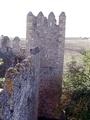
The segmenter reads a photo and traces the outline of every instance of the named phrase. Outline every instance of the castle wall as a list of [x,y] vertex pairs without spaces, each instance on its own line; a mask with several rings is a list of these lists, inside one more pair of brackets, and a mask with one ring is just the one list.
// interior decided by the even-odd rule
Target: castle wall
[[6,120],[37,120],[37,116],[38,96],[38,82],[36,76],[36,72],[34,68],[35,68],[32,63],[32,61],[30,57],[26,58],[28,59],[24,59],[21,63],[16,64],[16,66],[14,67],[10,67],[7,71],[5,75],[5,79],[4,90],[1,97],[0,102],[2,103],[3,109],[2,107],[3,115],[3,119]]

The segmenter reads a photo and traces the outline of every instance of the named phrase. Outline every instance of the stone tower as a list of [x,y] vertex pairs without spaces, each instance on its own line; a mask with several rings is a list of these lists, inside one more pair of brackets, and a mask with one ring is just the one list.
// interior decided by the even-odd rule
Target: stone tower
[[[56,21],[54,13],[52,11],[48,16],[48,18],[45,17],[41,11],[37,16],[34,16],[30,11],[27,16],[27,31],[26,35],[27,43],[27,55],[31,55],[32,57],[36,62],[35,63],[35,69],[40,72],[38,72],[37,75],[39,78],[39,107],[38,105],[39,115],[41,117],[53,118],[55,117],[55,110],[57,109],[58,105],[60,102],[60,98],[62,90],[62,83],[63,69],[64,51],[65,33],[65,23],[66,17],[64,12],[61,13],[59,17],[59,24],[56,24]],[[37,64],[40,63],[40,65]],[[58,115],[56,116],[57,118],[58,116]],[[38,53],[40,54],[37,54]]]

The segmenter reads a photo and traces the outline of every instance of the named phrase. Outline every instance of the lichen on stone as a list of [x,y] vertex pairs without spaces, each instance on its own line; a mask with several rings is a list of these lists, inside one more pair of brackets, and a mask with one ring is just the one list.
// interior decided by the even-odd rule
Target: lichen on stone
[[10,67],[6,72],[5,77],[6,80],[7,78],[11,79],[13,75],[17,72],[15,68],[14,67]]
[[13,89],[13,82],[12,78],[13,76],[16,72],[16,70],[12,67],[11,67],[6,71],[5,78],[5,87],[9,95],[10,94],[11,96]]

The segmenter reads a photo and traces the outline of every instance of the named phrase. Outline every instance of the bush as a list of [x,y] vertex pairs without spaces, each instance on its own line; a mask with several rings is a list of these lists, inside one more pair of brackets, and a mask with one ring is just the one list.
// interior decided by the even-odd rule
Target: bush
[[76,62],[76,60],[74,59],[69,63],[67,63],[67,66],[68,68],[65,74],[64,79],[64,87],[67,87],[71,90],[77,90],[86,89],[90,89],[90,51],[88,50],[89,51],[85,51],[81,52],[82,58],[82,62],[80,63]]
[[65,74],[64,81],[64,87],[69,90],[70,93],[72,93],[70,97],[70,101],[68,105],[64,107],[66,112],[66,117],[67,115],[68,120],[90,120],[90,50],[86,51],[82,51],[81,53],[82,59],[81,63],[79,63],[74,59],[69,63],[67,65],[68,68]]

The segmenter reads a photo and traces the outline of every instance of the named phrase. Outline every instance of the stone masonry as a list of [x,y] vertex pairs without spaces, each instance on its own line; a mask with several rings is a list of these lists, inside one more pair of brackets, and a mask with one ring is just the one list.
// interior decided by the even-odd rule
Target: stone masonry
[[[15,65],[15,67],[10,67],[7,71],[5,75],[5,80],[4,89],[1,94],[0,97],[0,103],[2,103],[2,107],[3,119],[6,120],[37,120],[38,117],[53,118],[51,119],[58,118],[59,118],[59,114],[56,114],[56,111],[58,111],[58,108],[62,91],[63,62],[64,58],[64,52],[65,32],[65,21],[66,17],[64,12],[61,13],[59,17],[59,24],[56,24],[56,21],[54,13],[52,11],[48,16],[48,18],[45,17],[41,11],[37,16],[34,16],[30,11],[27,16],[27,30],[26,37],[27,43],[26,54],[27,58],[22,61],[22,62]],[[7,35],[4,42],[4,38],[2,42],[2,48],[6,51],[10,47],[8,43],[9,39],[8,39]],[[19,39],[16,37],[13,44],[14,49],[16,53],[20,50],[16,51],[19,46]]]
[[[48,18],[45,17],[41,11],[37,16],[34,16],[30,11],[27,16],[27,30],[26,34],[27,46],[27,55],[36,56],[36,52],[40,52],[39,57],[38,56],[35,58],[41,58],[37,60],[35,64],[37,64],[35,70],[36,68],[39,72],[38,76],[40,76],[39,89],[39,109],[38,107],[40,117],[55,118],[55,110],[57,109],[60,102],[60,98],[62,90],[62,83],[63,69],[64,51],[65,33],[65,19],[66,21],[65,13],[63,12],[60,14],[59,19],[59,24],[56,24],[56,21],[54,13],[52,11],[48,16]],[[40,65],[39,67],[38,63],[39,61]],[[60,116],[56,115],[57,118]]]
[[37,120],[38,115],[37,111],[38,107],[38,81],[34,67],[32,63],[32,61],[31,57],[27,57],[29,58],[23,60],[22,63],[19,63],[14,67],[9,68],[6,73],[5,78],[5,82],[4,89],[1,95],[0,96],[0,101],[2,104],[3,120]]

